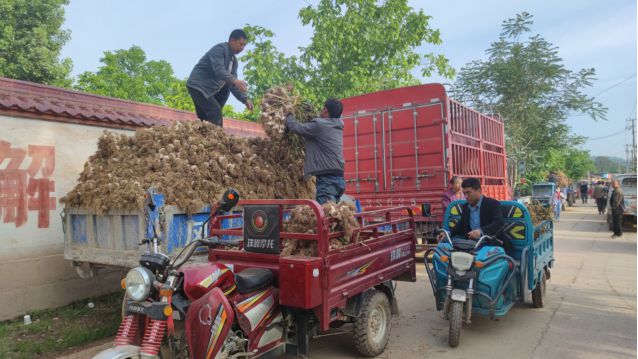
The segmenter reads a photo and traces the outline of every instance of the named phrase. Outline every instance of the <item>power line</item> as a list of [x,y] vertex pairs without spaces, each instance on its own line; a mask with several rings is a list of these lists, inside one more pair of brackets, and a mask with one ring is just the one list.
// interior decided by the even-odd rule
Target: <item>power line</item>
[[607,135],[599,137],[592,138],[588,138],[587,141],[597,140],[604,139],[612,137],[625,133],[626,129],[626,128],[623,129],[617,132]]
[[631,80],[632,78],[636,77],[636,74],[633,74],[627,78],[618,82],[615,84],[593,95],[593,97],[595,97],[616,87],[627,81]]

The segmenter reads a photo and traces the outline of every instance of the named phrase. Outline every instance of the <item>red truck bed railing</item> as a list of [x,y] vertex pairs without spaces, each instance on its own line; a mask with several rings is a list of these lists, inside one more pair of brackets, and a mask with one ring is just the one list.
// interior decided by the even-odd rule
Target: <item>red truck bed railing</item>
[[[209,260],[231,265],[235,272],[254,267],[268,268],[274,272],[276,284],[279,288],[279,300],[282,305],[300,309],[312,310],[320,321],[322,330],[328,330],[331,321],[337,320],[341,312],[333,309],[345,308],[348,299],[390,280],[416,281],[414,223],[413,213],[409,207],[399,207],[362,212],[354,215],[360,226],[350,239],[351,243],[341,248],[329,249],[330,238],[343,237],[343,232],[329,233],[329,220],[325,215],[322,208],[317,202],[310,200],[244,200],[239,202],[238,206],[256,205],[280,205],[280,224],[284,223],[284,214],[296,206],[309,206],[313,211],[317,219],[317,226],[314,233],[302,233],[280,232],[280,239],[293,239],[317,242],[317,253],[315,257],[288,256],[283,257],[278,254],[267,254],[233,250],[211,249],[209,253]],[[242,228],[220,229],[214,225],[209,234],[219,236],[224,235],[243,236]],[[241,217],[241,213],[217,217],[217,223],[223,219]]]
[[[484,194],[502,200],[510,198],[507,180],[507,162],[505,146],[503,121],[497,116],[485,115],[449,98],[443,84],[427,84],[415,86],[381,91],[343,99],[345,179],[347,184],[346,193],[360,201],[364,210],[395,206],[408,206],[413,209],[417,223],[428,221],[441,222],[444,212],[441,202],[442,195],[451,176],[476,177],[481,180]],[[424,203],[430,203],[432,216],[427,219],[421,216]]]

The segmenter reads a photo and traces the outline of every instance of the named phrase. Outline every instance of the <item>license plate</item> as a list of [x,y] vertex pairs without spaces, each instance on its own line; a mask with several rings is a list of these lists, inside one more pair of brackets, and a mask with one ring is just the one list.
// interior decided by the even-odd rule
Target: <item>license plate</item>
[[463,290],[457,289],[453,289],[452,292],[452,300],[457,301],[465,302],[466,300],[466,292]]
[[142,305],[136,304],[128,304],[127,309],[128,312],[132,312],[136,313],[143,314],[145,313],[146,307]]

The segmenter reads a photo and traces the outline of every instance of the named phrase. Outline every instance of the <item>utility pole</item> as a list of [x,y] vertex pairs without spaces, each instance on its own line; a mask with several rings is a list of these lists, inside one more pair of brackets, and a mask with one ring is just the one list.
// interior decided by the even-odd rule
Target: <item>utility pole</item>
[[627,172],[636,172],[636,163],[637,159],[636,154],[637,156],[636,149],[636,118],[628,118],[627,121],[626,130],[631,132],[632,139],[631,144],[626,144],[626,168]]
[[632,159],[631,165],[632,169],[632,172],[636,172],[636,163],[637,159],[636,154],[636,118],[632,118],[633,119],[630,119],[631,123],[632,143],[632,155],[631,159]]

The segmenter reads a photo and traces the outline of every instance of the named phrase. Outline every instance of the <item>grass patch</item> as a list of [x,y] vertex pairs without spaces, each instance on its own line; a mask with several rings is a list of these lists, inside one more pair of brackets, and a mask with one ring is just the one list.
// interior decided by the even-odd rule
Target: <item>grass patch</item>
[[[0,358],[15,359],[44,357],[70,348],[115,335],[121,320],[121,307],[122,293],[118,292],[71,303],[70,305],[60,308],[37,311],[31,313],[33,324],[24,326],[22,318],[10,321],[0,322]],[[96,306],[92,309],[87,306],[88,302],[93,302]]]

